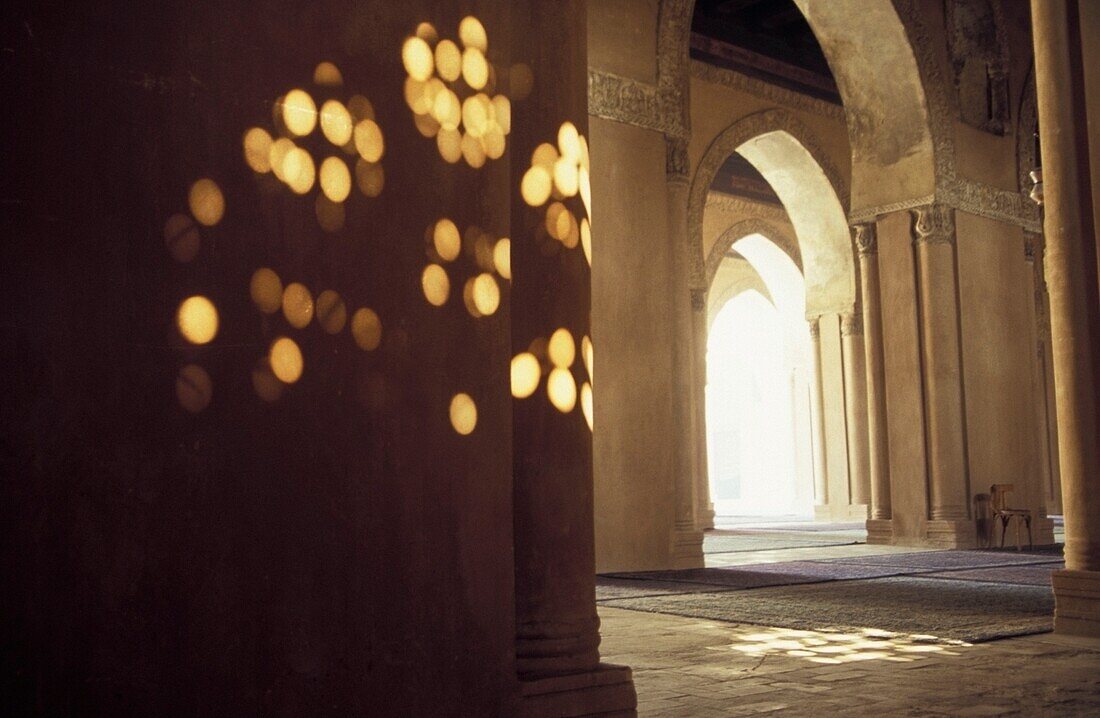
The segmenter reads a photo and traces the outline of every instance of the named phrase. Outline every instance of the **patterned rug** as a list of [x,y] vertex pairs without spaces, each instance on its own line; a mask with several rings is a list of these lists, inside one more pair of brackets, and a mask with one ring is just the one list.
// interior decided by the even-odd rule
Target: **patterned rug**
[[930,635],[940,639],[978,642],[1013,636],[1052,631],[1053,596],[1049,587],[961,580],[948,580],[911,576],[705,593],[700,592],[604,600],[603,606],[737,623],[809,630],[834,630],[849,631],[868,628],[898,633]]
[[608,578],[632,581],[639,584],[660,583],[674,585],[678,583],[709,584],[712,590],[716,586],[744,589],[846,580],[875,578],[900,575],[912,572],[905,568],[882,566],[867,566],[807,561],[752,564],[732,567],[688,569],[610,574]]
[[1033,551],[1029,552],[958,550],[888,554],[831,559],[821,559],[821,563],[875,566],[891,566],[917,570],[940,571],[969,568],[979,568],[1046,563],[1061,559],[1060,548],[1057,554],[1046,551]]
[[825,537],[814,539],[800,536],[796,537],[768,535],[757,536],[742,534],[733,535],[727,534],[713,534],[709,532],[704,536],[704,553],[708,554],[787,549],[851,545],[863,542],[848,537]]
[[1041,586],[1051,586],[1051,571],[1065,567],[1063,562],[1056,562],[1047,564],[970,569],[922,574],[922,577],[932,578],[981,581],[1001,583]]

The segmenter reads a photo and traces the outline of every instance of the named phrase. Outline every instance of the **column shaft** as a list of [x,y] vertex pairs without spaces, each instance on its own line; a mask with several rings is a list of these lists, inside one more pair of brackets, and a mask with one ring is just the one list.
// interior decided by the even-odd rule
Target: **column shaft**
[[841,322],[841,345],[843,357],[845,380],[845,404],[849,466],[850,500],[851,505],[869,506],[870,500],[869,452],[868,448],[867,379],[865,366],[864,331],[862,323],[862,313],[843,315]]
[[708,457],[707,450],[706,401],[707,371],[706,361],[707,345],[707,305],[706,292],[701,289],[691,289],[692,313],[692,335],[693,379],[691,396],[692,400],[692,420],[694,443],[694,456],[693,469],[695,473],[697,506],[696,511],[697,525],[699,529],[713,529],[715,525],[715,508],[710,494]]
[[811,349],[814,365],[814,380],[811,395],[811,409],[813,426],[812,439],[815,497],[815,515],[819,518],[827,518],[824,513],[828,504],[828,482],[825,447],[825,418],[824,403],[823,358],[821,354],[820,323],[818,317],[810,320]]

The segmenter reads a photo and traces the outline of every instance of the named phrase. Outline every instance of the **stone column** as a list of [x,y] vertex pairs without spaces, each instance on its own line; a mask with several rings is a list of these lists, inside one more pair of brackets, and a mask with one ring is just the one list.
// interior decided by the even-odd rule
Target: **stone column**
[[917,274],[920,327],[930,511],[926,537],[931,543],[954,548],[974,545],[976,538],[973,523],[970,519],[970,495],[966,454],[966,432],[963,399],[955,246],[954,209],[935,203],[913,210],[913,235]]
[[671,554],[674,568],[703,567],[702,533],[697,523],[697,477],[699,473],[696,454],[697,434],[706,430],[703,424],[696,425],[694,408],[697,384],[705,381],[705,377],[696,377],[694,317],[690,289],[690,245],[687,228],[689,183],[686,141],[666,138],[666,158],[668,242],[673,276],[669,306],[676,339],[672,348],[674,373],[672,402],[678,426],[670,434],[676,445],[674,473],[675,509]]
[[891,506],[891,491],[888,455],[883,338],[876,227],[874,223],[855,225],[853,232],[860,263],[860,270],[865,359],[867,379],[867,412],[868,464],[870,483],[871,505],[870,517],[867,523],[869,543],[892,543]]
[[705,289],[691,288],[691,296],[693,333],[692,338],[693,359],[692,422],[694,441],[694,467],[696,482],[696,513],[697,527],[702,530],[715,528],[715,508],[710,494],[706,423],[706,402],[707,370],[706,362],[707,342],[707,294]]
[[1046,384],[1043,366],[1045,348],[1043,338],[1045,331],[1043,281],[1037,256],[1042,253],[1042,235],[1024,231],[1024,256],[1030,270],[1031,283],[1029,288],[1033,298],[1029,342],[1035,349],[1031,365],[1032,373],[1032,399],[1034,407],[1035,435],[1038,447],[1036,468],[1037,472],[1029,483],[1029,491],[1038,510],[1032,526],[1034,542],[1040,545],[1053,544],[1053,522],[1048,517],[1048,509],[1051,503],[1053,494],[1051,490],[1052,474],[1051,468],[1049,438],[1047,430],[1049,417],[1046,406]]
[[[592,436],[578,406],[562,412],[542,393],[513,402],[513,475],[516,630],[516,665],[521,684],[522,716],[551,716],[608,713],[633,715],[636,700],[629,668],[600,665],[595,590]],[[590,271],[581,249],[551,253],[539,251],[546,208],[529,206],[520,192],[520,182],[529,168],[532,151],[542,142],[556,143],[563,123],[571,121],[581,135],[587,135],[586,0],[565,0],[553,3],[523,2],[513,7],[512,57],[537,71],[531,95],[516,104],[509,143],[512,181],[510,326],[513,355],[526,351],[532,340],[549,337],[560,328],[568,329],[578,347],[582,336],[590,334]],[[576,197],[566,205],[580,217],[586,210]]]
[[1096,193],[1089,174],[1089,135],[1084,74],[1089,70],[1080,33],[1093,38],[1100,30],[1096,11],[1065,0],[1031,0],[1040,133],[1045,191],[1046,274],[1049,294],[1063,510],[1066,531],[1065,570],[1053,572],[1056,632],[1100,636],[1100,452],[1097,415],[1100,383],[1100,302],[1097,271],[1097,228],[1089,192]]
[[830,518],[828,511],[828,479],[826,465],[825,440],[825,422],[823,376],[823,358],[821,354],[820,327],[819,317],[809,320],[812,353],[814,365],[814,378],[811,396],[813,465],[814,469],[815,511],[815,520],[826,520]]
[[850,503],[853,510],[858,510],[862,505],[865,519],[870,502],[870,486],[868,441],[867,386],[865,364],[864,331],[862,311],[857,308],[857,312],[841,316],[841,345],[844,369],[845,407],[847,427],[846,431],[849,462]]

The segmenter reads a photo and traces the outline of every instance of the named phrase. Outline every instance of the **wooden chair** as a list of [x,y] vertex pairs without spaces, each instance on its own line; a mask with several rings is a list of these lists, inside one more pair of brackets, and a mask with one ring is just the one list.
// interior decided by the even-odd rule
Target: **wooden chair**
[[[1021,519],[1027,528],[1029,550],[1033,547],[1031,527],[1032,514],[1031,509],[1007,508],[1007,495],[1014,490],[1014,484],[995,484],[991,486],[990,501],[995,519],[1001,524],[1001,534],[1000,545],[1003,549],[1005,536],[1009,524],[1013,518]],[[1018,552],[1020,549],[1020,521],[1016,522],[1016,545]]]

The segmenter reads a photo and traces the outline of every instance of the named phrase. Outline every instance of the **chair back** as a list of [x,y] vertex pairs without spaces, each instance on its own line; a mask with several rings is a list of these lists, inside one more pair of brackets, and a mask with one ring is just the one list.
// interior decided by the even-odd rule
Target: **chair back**
[[1007,495],[1014,490],[1014,484],[992,484],[990,492],[990,502],[994,511],[999,511],[1007,508]]

